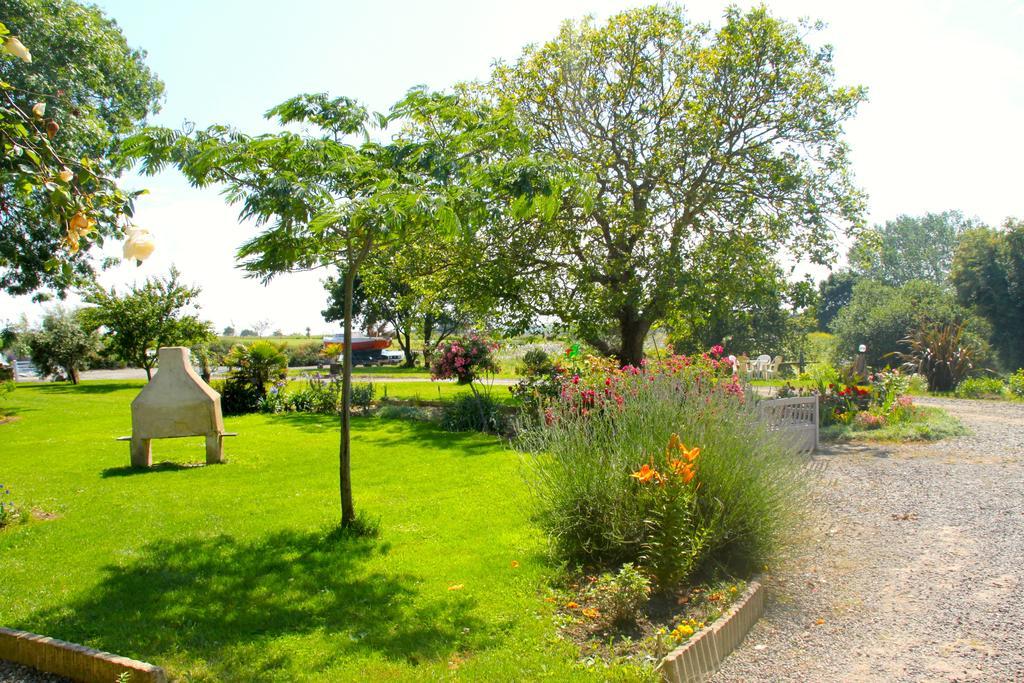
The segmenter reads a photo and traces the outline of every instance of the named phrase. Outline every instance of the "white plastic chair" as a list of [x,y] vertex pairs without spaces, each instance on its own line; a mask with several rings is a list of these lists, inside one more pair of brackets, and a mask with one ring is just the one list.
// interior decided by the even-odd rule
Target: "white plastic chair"
[[767,379],[767,373],[771,364],[772,360],[770,356],[766,354],[762,354],[752,361],[752,366],[751,375],[755,378]]

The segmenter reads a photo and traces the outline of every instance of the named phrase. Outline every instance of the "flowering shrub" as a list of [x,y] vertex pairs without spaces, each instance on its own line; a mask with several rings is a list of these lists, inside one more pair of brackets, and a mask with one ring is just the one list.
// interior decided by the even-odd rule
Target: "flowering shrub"
[[692,357],[678,356],[636,367],[617,368],[600,359],[579,358],[571,375],[567,373],[560,396],[546,406],[546,419],[523,427],[516,444],[527,453],[527,478],[536,501],[538,520],[550,538],[554,552],[562,561],[608,567],[632,563],[650,573],[662,591],[711,566],[739,574],[766,563],[789,527],[802,496],[801,460],[758,418],[756,409],[732,375],[732,365],[717,351]]
[[499,372],[500,368],[494,356],[499,347],[497,343],[485,339],[475,332],[466,337],[447,341],[438,345],[433,355],[434,359],[431,366],[432,379],[456,379],[459,385],[471,384],[483,374]]

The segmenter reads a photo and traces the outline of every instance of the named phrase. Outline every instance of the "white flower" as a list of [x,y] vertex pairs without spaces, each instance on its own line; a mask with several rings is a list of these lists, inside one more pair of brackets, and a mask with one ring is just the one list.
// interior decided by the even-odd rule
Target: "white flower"
[[143,261],[151,255],[155,249],[155,242],[148,230],[142,229],[133,229],[128,232],[123,249],[123,254],[125,259],[133,259],[140,262]]
[[35,116],[42,119],[45,115],[46,106],[45,102],[39,102],[32,106],[32,111]]
[[31,54],[27,48],[22,44],[18,38],[14,37],[8,37],[3,44],[3,50],[8,53],[21,59],[27,63],[31,63],[32,59]]

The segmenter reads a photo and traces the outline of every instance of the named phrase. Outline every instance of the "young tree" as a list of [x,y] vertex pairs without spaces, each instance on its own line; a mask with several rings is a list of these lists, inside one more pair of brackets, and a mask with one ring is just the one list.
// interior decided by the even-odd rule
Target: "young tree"
[[235,336],[236,331],[234,326],[230,325],[224,327],[222,334],[224,336]]
[[[240,265],[252,275],[266,281],[282,273],[335,266],[343,278],[344,349],[339,474],[342,525],[348,527],[357,521],[351,491],[350,458],[352,301],[355,281],[363,262],[376,251],[415,237],[414,232],[449,228],[456,220],[433,170],[439,144],[424,144],[399,137],[386,145],[366,140],[358,145],[345,140],[349,136],[368,132],[370,118],[364,107],[347,98],[332,99],[323,94],[295,96],[267,113],[282,124],[303,123],[320,133],[303,136],[288,131],[251,137],[218,125],[187,137],[165,129],[150,129],[135,137],[128,146],[129,153],[144,159],[143,171],[156,172],[168,163],[176,164],[197,186],[225,183],[228,200],[242,204],[241,217],[255,219],[263,230],[239,249]],[[379,126],[387,125],[388,117],[379,114],[374,118]]]
[[914,280],[923,280],[942,285],[947,284],[954,253],[962,232],[978,225],[978,220],[965,218],[960,211],[948,211],[936,214],[931,213],[918,217],[904,215],[861,233],[850,248],[848,258],[852,271],[857,275],[877,280],[892,286],[900,286]]
[[40,329],[32,331],[28,336],[28,344],[33,364],[37,367],[42,376],[62,374],[74,384],[78,384],[80,370],[90,355],[94,354],[99,346],[99,337],[83,325],[78,311],[67,311],[59,306],[45,314]]
[[677,303],[693,295],[689,283],[696,277],[715,277],[697,256],[733,238],[826,263],[833,254],[832,232],[838,225],[858,222],[863,198],[852,185],[842,127],[865,97],[862,88],[835,86],[830,48],[812,49],[803,39],[803,29],[770,16],[765,9],[727,9],[720,30],[690,23],[679,8],[658,6],[625,11],[599,27],[593,20],[565,24],[555,40],[527,50],[515,64],[496,66],[487,91],[501,111],[514,111],[515,126],[524,132],[531,153],[553,164],[572,180],[550,210],[550,220],[524,220],[513,203],[513,220],[492,222],[485,237],[507,264],[497,272],[514,294],[526,294],[536,312],[553,314],[574,325],[585,340],[623,363],[639,363],[647,330]]
[[179,281],[180,274],[173,266],[167,278],[148,278],[142,286],[132,286],[127,294],[119,295],[114,287],[107,291],[97,286],[85,293],[84,300],[94,306],[81,311],[82,318],[92,329],[105,328],[104,335],[108,349],[131,366],[144,368],[148,379],[152,379],[152,370],[157,361],[156,351],[163,346],[190,346],[211,340],[213,336],[212,324],[199,320],[197,299],[200,292],[199,288],[186,286]]
[[0,37],[11,47],[0,61],[0,79],[4,84],[0,98],[0,138],[4,147],[0,169],[0,204],[5,228],[0,233],[0,288],[14,295],[50,289],[62,296],[67,289],[92,279],[94,271],[87,253],[108,238],[123,236],[134,196],[120,192],[113,181],[125,167],[112,159],[110,152],[120,139],[157,107],[164,87],[144,64],[145,53],[129,48],[119,27],[96,8],[68,0],[10,0],[0,9]]

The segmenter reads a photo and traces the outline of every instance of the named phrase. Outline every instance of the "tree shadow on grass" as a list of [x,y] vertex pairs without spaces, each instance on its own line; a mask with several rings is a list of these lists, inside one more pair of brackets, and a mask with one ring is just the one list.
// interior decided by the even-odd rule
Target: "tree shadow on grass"
[[[239,540],[227,535],[150,543],[141,549],[139,558],[125,567],[107,566],[104,578],[86,596],[67,605],[36,614],[20,627],[159,664],[166,655],[198,661],[219,680],[255,680],[289,665],[294,637],[309,634],[330,641],[315,665],[326,666],[336,659],[366,656],[408,662],[437,659],[465,646],[486,647],[485,630],[471,612],[474,600],[448,591],[429,599],[418,592],[419,577],[408,574],[385,574],[364,568],[373,555],[386,553],[389,547],[376,540],[347,536],[336,531],[307,533],[280,531],[255,540]],[[293,665],[304,668],[313,663],[298,661]],[[275,638],[287,639],[270,647]]]
[[137,382],[105,382],[99,383],[87,382],[76,385],[67,382],[24,385],[27,387],[31,386],[32,390],[48,394],[82,394],[86,395],[105,394],[126,390],[140,390],[144,385]]

